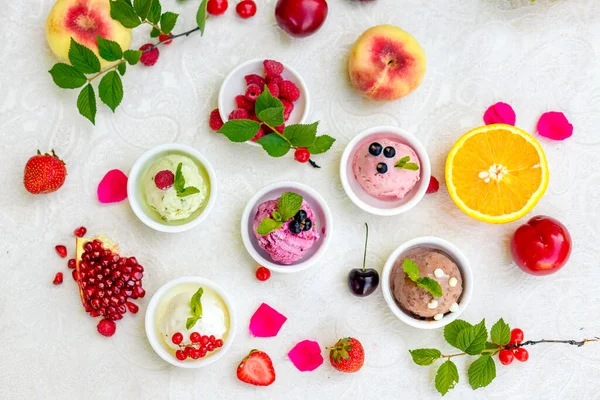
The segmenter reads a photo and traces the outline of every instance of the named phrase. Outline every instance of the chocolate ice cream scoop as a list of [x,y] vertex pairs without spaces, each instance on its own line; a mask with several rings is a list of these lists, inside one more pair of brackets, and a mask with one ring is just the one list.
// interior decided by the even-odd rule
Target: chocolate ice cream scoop
[[[440,250],[424,247],[410,249],[399,257],[394,265],[390,277],[391,291],[396,302],[405,311],[419,318],[440,320],[447,312],[454,312],[458,310],[458,302],[463,290],[461,273],[456,263],[446,254]],[[442,289],[442,296],[438,298],[434,297],[428,290],[417,286],[417,283],[411,280],[404,271],[403,264],[406,259],[413,261],[418,266],[420,277],[428,277],[438,282]]]

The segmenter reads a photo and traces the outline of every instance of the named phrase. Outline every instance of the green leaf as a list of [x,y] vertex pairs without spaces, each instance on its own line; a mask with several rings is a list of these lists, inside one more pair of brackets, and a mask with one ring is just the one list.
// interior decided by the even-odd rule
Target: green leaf
[[160,29],[154,28],[153,27],[150,33],[150,37],[154,38],[159,37],[161,33]]
[[197,25],[200,30],[201,34],[201,36],[203,36],[205,28],[206,21],[207,15],[207,4],[208,0],[202,0],[202,1],[198,9],[196,16],[196,21]]
[[436,280],[426,277],[421,277],[416,282],[417,286],[424,289],[428,291],[432,296],[437,298],[442,297],[443,293],[440,284]]
[[88,81],[84,74],[76,69],[72,66],[65,63],[56,63],[49,72],[50,73],[55,84],[61,88],[69,89],[73,89],[78,88],[84,85]]
[[95,125],[95,118],[97,109],[96,106],[96,99],[94,90],[90,83],[83,88],[78,97],[77,102],[77,106],[79,113],[88,119]]
[[183,190],[182,191],[177,193],[177,196],[180,197],[184,197],[195,194],[200,193],[200,190],[197,188],[192,186],[188,186],[190,187],[187,187]]
[[126,72],[127,63],[123,62],[119,64],[117,68],[118,71],[121,75],[122,77]]
[[138,63],[141,57],[142,53],[142,51],[136,50],[127,50],[123,53],[123,57],[130,65],[134,65]]
[[316,137],[318,125],[318,122],[311,124],[298,124],[287,126],[284,130],[283,135],[290,141],[293,146],[300,147],[308,147],[314,144]]
[[419,166],[415,163],[408,163],[404,165],[403,169],[405,169],[415,171],[419,170]]
[[444,329],[444,337],[447,342],[454,347],[458,348],[457,339],[460,332],[473,326],[471,324],[463,320],[458,319],[448,324]]
[[230,120],[224,123],[224,124],[218,132],[226,136],[230,141],[235,142],[244,142],[249,140],[253,138],[258,132],[261,126],[259,122],[251,120],[237,119],[239,120]]
[[123,54],[121,47],[117,42],[105,39],[101,36],[97,35],[98,48],[100,57],[107,61],[116,61],[121,59]]
[[256,100],[255,107],[255,113],[257,116],[263,111],[270,108],[279,108],[284,109],[283,105],[281,101],[273,96],[268,89],[269,88],[265,85],[262,92]]
[[116,20],[122,24],[126,28],[134,28],[140,25],[141,21],[135,11],[133,7],[128,1],[124,0],[115,0],[110,2],[110,14],[112,19]]
[[152,0],[134,0],[133,2],[133,6],[134,10],[139,17],[143,20],[145,20],[149,12],[152,5]]
[[458,334],[456,342],[457,342],[457,348],[471,355],[479,355],[485,348],[485,344],[487,340],[488,336],[487,330],[485,326],[485,319],[478,324],[472,327],[463,330]]
[[101,68],[100,61],[93,51],[86,47],[76,42],[71,38],[70,46],[68,54],[69,61],[74,68],[85,74],[90,74],[99,72]]
[[276,210],[275,209],[272,213],[272,216],[275,221],[284,222],[282,219],[282,215]]
[[395,165],[395,167],[401,169],[405,169],[414,171],[419,170],[419,166],[415,163],[408,162],[410,161],[410,157],[409,156],[405,156],[400,159]]
[[485,349],[488,350],[500,350],[496,344],[490,342],[486,342],[485,345]]
[[458,371],[456,365],[452,361],[448,360],[441,365],[438,370],[436,374],[435,381],[435,386],[438,392],[443,396],[448,393],[448,391],[454,388],[459,381],[459,376]]
[[281,108],[269,108],[262,111],[257,115],[258,119],[270,126],[275,127],[282,125],[285,122],[283,114],[284,110],[281,106]]
[[174,185],[178,197],[185,197],[194,194],[201,192],[196,187],[190,186],[185,188],[185,178],[182,172],[182,163],[179,163],[177,167],[175,176]]
[[496,368],[494,360],[491,356],[486,354],[481,356],[481,357],[472,363],[468,370],[469,383],[473,389],[476,389],[487,386],[495,379],[496,375]]
[[158,24],[160,20],[161,16],[162,10],[161,4],[159,0],[153,0],[152,3],[150,10],[147,16],[147,19],[151,22],[155,24]]
[[197,318],[201,318],[203,314],[203,310],[201,300],[201,298],[203,294],[203,289],[201,286],[192,297],[190,301],[190,304],[192,315]]
[[274,133],[273,134],[269,134],[261,138],[257,141],[271,157],[281,157],[288,153],[291,147],[289,143],[281,135]]
[[406,157],[403,157],[399,160],[398,161],[395,165],[397,167],[401,167],[405,165],[406,163],[410,161],[410,157],[408,156],[404,156]]
[[192,328],[197,322],[199,318],[193,317],[189,317],[186,321],[186,329],[188,330],[192,329]]
[[413,360],[416,364],[422,366],[426,366],[430,365],[435,361],[441,357],[441,352],[436,349],[429,349],[424,349],[409,350]]
[[321,135],[316,138],[313,144],[308,146],[307,149],[311,154],[321,154],[327,152],[332,146],[336,139],[328,135]]
[[166,12],[161,16],[160,25],[161,30],[164,34],[168,34],[171,33],[177,22],[177,21],[179,14],[171,12]]
[[492,327],[490,332],[491,334],[491,341],[497,345],[504,346],[508,344],[510,340],[510,326],[504,322],[504,321],[501,317]]
[[420,274],[418,266],[415,262],[409,259],[405,259],[403,262],[403,269],[404,271],[408,276],[411,281],[416,282],[420,278]]
[[281,221],[285,222],[293,218],[300,210],[303,202],[303,198],[302,196],[292,192],[284,192],[278,201],[277,210],[281,215]]
[[261,221],[261,222],[257,230],[257,233],[264,236],[282,227],[283,223],[270,218],[266,218]]
[[123,88],[121,79],[119,75],[116,71],[110,71],[104,75],[98,87],[99,95],[100,99],[114,112],[115,110],[121,102],[123,97]]

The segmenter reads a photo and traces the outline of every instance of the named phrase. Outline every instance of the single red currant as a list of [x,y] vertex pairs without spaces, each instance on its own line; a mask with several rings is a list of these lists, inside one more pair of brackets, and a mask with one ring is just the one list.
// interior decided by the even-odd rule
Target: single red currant
[[214,342],[216,339],[214,335],[210,335],[209,339],[209,343],[213,343],[214,345]]
[[499,352],[499,361],[504,365],[508,365],[512,363],[515,357],[512,351],[510,350],[504,349]]
[[227,9],[228,7],[228,1],[226,0],[209,0],[207,3],[207,12],[212,15],[220,15],[224,13]]
[[181,361],[185,360],[187,357],[187,355],[181,350],[177,350],[175,354],[177,359]]
[[175,332],[177,333],[173,334],[172,339],[173,344],[178,345],[183,341],[183,335],[179,332]]
[[210,343],[209,343],[206,348],[207,348],[207,352],[208,350],[209,352],[214,350],[215,348],[214,344]]
[[194,359],[199,359],[201,357],[201,353],[200,350],[196,349],[192,349],[191,354],[191,358]]
[[256,14],[257,8],[256,3],[252,0],[244,0],[239,3],[238,3],[236,7],[236,11],[239,16],[244,19],[250,18]]
[[514,355],[516,359],[522,362],[524,362],[528,360],[529,356],[528,352],[526,349],[522,348],[516,348],[518,349],[514,350]]
[[192,353],[195,349],[193,347],[187,346],[189,347],[185,347],[184,352],[185,355],[189,357],[193,356],[192,355]]
[[201,358],[206,356],[207,352],[206,349],[202,349],[202,348],[198,351],[200,352],[200,356]]
[[295,152],[294,156],[297,161],[301,163],[306,163],[310,158],[310,152],[305,148],[298,148]]
[[524,339],[524,334],[522,330],[518,328],[516,328],[511,331],[510,344],[520,344]]
[[209,340],[208,336],[205,335],[201,336],[201,338],[200,342],[203,346],[204,345],[208,344]]
[[201,335],[197,332],[193,332],[190,336],[190,340],[194,343],[200,343],[201,337]]
[[222,339],[217,339],[215,342],[215,347],[219,348],[223,346],[224,343]]
[[172,40],[165,41],[168,39],[173,35],[171,34],[160,34],[159,37],[159,42],[165,42],[162,44],[167,45],[168,45],[172,43],[174,41]]
[[265,281],[269,279],[271,275],[270,270],[266,268],[261,266],[256,271],[256,278],[260,281]]

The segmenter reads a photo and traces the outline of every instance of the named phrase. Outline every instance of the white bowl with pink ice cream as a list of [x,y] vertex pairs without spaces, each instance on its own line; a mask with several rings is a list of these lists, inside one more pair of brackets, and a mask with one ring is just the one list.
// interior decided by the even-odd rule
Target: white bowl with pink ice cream
[[[275,272],[289,273],[301,271],[315,264],[325,252],[331,239],[331,233],[333,228],[331,211],[323,198],[313,189],[303,184],[290,181],[285,181],[266,186],[256,193],[249,201],[243,213],[241,223],[241,233],[244,244],[251,257],[259,264]],[[289,197],[297,201],[291,215],[289,211],[281,208],[281,199]],[[271,225],[264,220],[269,220],[272,225],[267,228],[261,228],[262,224]]]
[[347,195],[358,207],[374,215],[389,216],[401,214],[413,208],[425,195],[431,175],[431,167],[429,157],[424,147],[416,137],[401,128],[389,126],[381,126],[368,129],[362,132],[350,141],[343,154],[340,166],[340,172],[342,184]]

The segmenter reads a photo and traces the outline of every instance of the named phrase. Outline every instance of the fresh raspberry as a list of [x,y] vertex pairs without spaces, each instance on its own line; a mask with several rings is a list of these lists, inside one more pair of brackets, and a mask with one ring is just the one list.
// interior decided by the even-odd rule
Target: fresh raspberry
[[262,88],[256,84],[252,84],[248,86],[245,94],[245,98],[251,102],[255,102],[258,97],[262,92]]
[[235,97],[236,104],[238,109],[239,108],[244,109],[250,112],[254,110],[255,108],[255,104],[244,96],[243,95],[239,95]]
[[283,78],[279,75],[269,75],[271,76],[267,76],[267,81],[268,85],[270,83],[278,84],[282,82],[283,80]]
[[300,96],[300,91],[294,83],[290,81],[285,80],[279,83],[280,93],[280,97],[291,102],[295,102]]
[[265,74],[268,78],[268,76],[280,75],[283,73],[284,69],[283,65],[281,63],[274,60],[264,60],[263,64],[264,66]]
[[140,61],[143,65],[148,66],[153,66],[157,61],[159,57],[159,51],[157,47],[149,51],[145,51],[150,48],[154,45],[149,43],[142,46],[138,49],[144,53],[140,56]]
[[294,108],[294,104],[291,102],[284,99],[281,100],[281,101],[284,107],[284,119],[286,122],[289,118]]
[[228,119],[230,120],[243,119],[247,119],[249,118],[249,114],[248,111],[240,108],[237,109],[232,111],[229,116]]
[[268,85],[267,83],[267,88],[268,88],[271,95],[277,98],[279,97],[279,89],[278,84],[274,83],[269,83]]
[[168,34],[160,34],[159,37],[159,42],[165,42],[162,44],[167,45],[172,44],[173,40],[170,40],[166,41],[173,35],[170,33]]
[[262,77],[256,74],[253,74],[245,76],[245,80],[247,84],[248,85],[255,84],[262,88],[264,87],[265,83],[265,79]]
[[251,112],[249,112],[248,120],[249,119],[257,122],[261,122],[256,116],[253,111]]
[[116,330],[116,325],[114,321],[107,319],[103,319],[98,323],[97,328],[98,332],[104,336],[108,337],[113,336]]
[[169,170],[162,170],[155,175],[154,180],[156,186],[161,190],[165,190],[173,186],[175,178],[173,173]]
[[255,142],[266,135],[265,134],[263,127],[261,126],[258,131],[256,135],[251,139],[254,143]]
[[210,114],[209,123],[211,129],[215,131],[218,131],[225,124],[222,120],[218,109],[214,109]]
[[429,185],[426,192],[428,194],[436,193],[439,189],[439,181],[433,176],[431,176],[430,180]]

